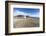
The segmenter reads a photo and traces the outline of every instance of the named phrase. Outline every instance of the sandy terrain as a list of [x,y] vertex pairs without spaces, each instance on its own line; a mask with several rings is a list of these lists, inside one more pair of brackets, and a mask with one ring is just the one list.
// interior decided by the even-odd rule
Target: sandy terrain
[[26,19],[22,17],[16,17],[18,18],[15,17],[13,18],[14,28],[18,28],[27,27],[39,27],[39,18],[29,17],[26,18]]

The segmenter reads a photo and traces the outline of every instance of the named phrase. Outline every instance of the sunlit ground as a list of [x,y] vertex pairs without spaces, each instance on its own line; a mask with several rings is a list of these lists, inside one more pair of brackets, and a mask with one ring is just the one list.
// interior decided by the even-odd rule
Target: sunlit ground
[[18,28],[27,27],[39,27],[39,18],[35,17],[26,17],[28,18],[20,17],[15,17],[14,15],[13,21],[14,25],[13,23],[14,27],[14,28]]

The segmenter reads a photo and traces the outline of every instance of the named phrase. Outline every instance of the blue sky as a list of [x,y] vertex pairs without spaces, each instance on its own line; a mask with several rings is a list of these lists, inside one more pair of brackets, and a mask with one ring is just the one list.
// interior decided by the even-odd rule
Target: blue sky
[[37,8],[38,9],[32,8],[13,8],[13,14],[14,16],[19,15],[26,15],[34,17],[39,17],[40,10]]

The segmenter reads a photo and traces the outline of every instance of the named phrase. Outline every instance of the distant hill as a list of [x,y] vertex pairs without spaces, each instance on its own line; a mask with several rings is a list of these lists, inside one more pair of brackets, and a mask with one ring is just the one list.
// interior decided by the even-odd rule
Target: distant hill
[[[40,19],[38,17],[26,16],[26,18],[31,18]],[[22,17],[24,18],[24,15],[18,15],[13,17],[16,17],[14,18],[19,17],[17,18]]]
[[17,17],[24,17],[24,15],[16,15],[18,16],[14,16]]

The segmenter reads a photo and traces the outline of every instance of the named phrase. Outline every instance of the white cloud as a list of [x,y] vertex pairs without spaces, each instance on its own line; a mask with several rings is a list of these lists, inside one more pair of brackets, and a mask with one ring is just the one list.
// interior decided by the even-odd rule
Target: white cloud
[[16,10],[13,14],[13,16],[19,15],[23,15],[28,16],[26,15],[33,17],[39,17],[39,14],[38,13],[33,15],[30,13],[31,14],[27,13],[26,13]]

